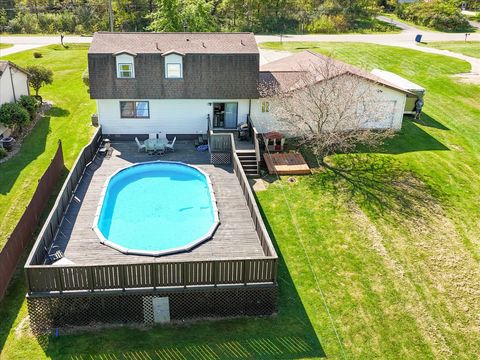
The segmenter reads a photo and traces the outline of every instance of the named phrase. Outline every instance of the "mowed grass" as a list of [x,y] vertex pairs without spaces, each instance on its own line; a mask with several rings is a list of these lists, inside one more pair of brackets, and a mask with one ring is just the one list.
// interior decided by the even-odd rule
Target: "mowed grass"
[[[379,68],[395,72],[418,83],[427,89],[423,120],[420,124],[405,120],[402,132],[371,159],[365,158],[365,162],[387,165],[373,173],[373,180],[361,183],[347,182],[327,171],[301,178],[298,184],[290,184],[283,179],[272,184],[267,191],[257,194],[275,235],[277,243],[291,272],[308,273],[302,248],[302,242],[311,261],[347,353],[353,358],[440,358],[475,359],[480,352],[478,317],[480,310],[480,221],[480,174],[477,169],[480,159],[480,86],[458,83],[451,75],[469,70],[469,64],[451,58],[395,48],[364,44],[271,43],[264,46],[272,49],[299,51],[308,48],[368,69]],[[319,293],[312,287],[300,287],[299,292],[309,315],[318,311]],[[315,326],[327,354],[339,354],[339,346],[327,337],[328,325]],[[396,173],[402,174],[406,172],[416,179],[418,187],[405,184],[391,185]],[[374,191],[388,204],[382,207],[370,195]],[[370,171],[368,164],[357,176],[363,176]],[[345,161],[348,156],[337,156],[332,162]]]
[[426,46],[443,50],[447,50],[458,53],[464,54],[464,55],[473,57],[480,58],[480,41],[447,41],[443,42],[430,42],[424,46]]
[[4,43],[0,43],[0,49],[8,48],[13,46],[12,44]]
[[[57,44],[46,47],[11,55],[1,58],[10,60],[22,67],[34,64],[42,65],[54,71],[53,84],[44,87],[39,91],[44,100],[53,103],[53,107],[25,139],[20,152],[13,158],[7,162],[0,165],[0,248],[2,247],[23,213],[35,190],[39,179],[47,168],[57,148],[58,140],[62,141],[65,162],[67,169],[72,165],[81,148],[87,143],[93,132],[90,122],[90,116],[95,110],[94,102],[90,100],[87,89],[82,80],[82,73],[87,66],[87,55],[88,45],[71,45],[67,50]],[[43,57],[36,60],[32,55],[34,51],[42,53]]]
[[[328,171],[298,178],[296,184],[270,177],[268,190],[256,193],[279,250],[279,313],[275,317],[229,320],[153,328],[148,330],[123,328],[37,339],[30,335],[24,297],[25,287],[23,277],[15,281],[0,309],[0,346],[4,359],[243,359],[295,359],[328,357],[334,359],[475,359],[480,351],[478,322],[480,285],[479,267],[480,201],[480,176],[478,172],[480,135],[478,119],[480,114],[480,88],[455,82],[449,75],[468,71],[470,65],[459,60],[403,49],[363,44],[337,44],[287,43],[283,49],[293,51],[309,48],[336,56],[351,63],[369,68],[377,67],[396,72],[425,86],[428,92],[422,125],[406,120],[402,132],[379,153],[373,155],[375,163],[387,165],[376,172],[373,183],[391,207],[381,208],[373,201],[365,200],[365,189],[360,186],[355,193],[348,184],[336,179]],[[398,172],[407,171],[414,174],[424,195],[402,205],[411,188],[405,187],[396,193],[388,181]],[[325,309],[320,289],[324,295],[332,320]],[[338,156],[335,160],[339,162],[346,156]]]

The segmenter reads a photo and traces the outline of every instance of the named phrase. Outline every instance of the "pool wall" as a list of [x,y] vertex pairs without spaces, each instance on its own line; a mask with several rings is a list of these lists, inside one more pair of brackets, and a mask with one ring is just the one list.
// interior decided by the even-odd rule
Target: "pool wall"
[[[106,245],[126,254],[130,254],[146,256],[161,256],[181,252],[189,251],[202,243],[212,238],[213,235],[220,224],[218,207],[213,188],[209,175],[199,168],[198,167],[181,162],[175,161],[168,161],[156,160],[158,161],[153,161],[137,163],[120,169],[107,178],[100,194],[99,204],[98,204],[94,219],[92,228],[102,244]],[[108,187],[111,180],[117,175],[123,171],[148,164],[173,164],[190,168],[195,170],[205,177],[208,189],[214,220],[212,225],[204,235],[190,242],[184,246],[172,248],[167,250],[155,251],[150,251],[135,249],[129,249],[107,239],[103,234],[99,227],[99,221],[101,216],[102,208],[104,205]]]

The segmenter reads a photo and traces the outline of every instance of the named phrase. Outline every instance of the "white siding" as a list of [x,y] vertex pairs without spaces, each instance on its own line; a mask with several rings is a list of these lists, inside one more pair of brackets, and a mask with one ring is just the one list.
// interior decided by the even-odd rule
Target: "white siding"
[[[406,97],[405,93],[380,85],[375,85],[375,90],[382,90],[377,92],[379,108],[384,112],[381,121],[365,122],[365,128],[378,129],[387,129],[400,130],[402,125],[403,117],[403,112],[405,107]],[[272,113],[275,107],[275,99],[269,98],[270,99],[261,98],[252,100],[251,109],[251,117],[254,124],[258,131],[264,133],[264,132],[275,131],[283,132],[287,135],[294,135],[289,127],[287,123],[275,120]],[[269,101],[270,112],[262,112],[262,101]]]
[[135,75],[134,56],[127,54],[120,54],[116,56],[116,67],[117,77],[120,78],[119,64],[131,64],[132,66],[132,76],[134,79]]
[[[26,74],[13,67],[8,66],[5,71],[0,78],[0,105],[9,102],[13,102],[19,99],[21,95],[29,95],[28,79]],[[11,73],[12,79],[10,76],[10,69]],[[13,82],[13,89],[12,86],[12,80]]]
[[150,115],[150,119],[129,119],[121,118],[120,113],[120,101],[128,101],[132,99],[116,99],[101,100],[97,100],[97,111],[100,123],[104,134],[146,134],[160,131],[170,134],[191,134],[206,133],[207,129],[207,115],[213,116],[213,102],[238,102],[238,123],[246,122],[247,116],[249,112],[249,99],[228,100],[216,99],[208,100],[168,99],[170,100],[148,99],[137,99],[137,101],[149,101]]

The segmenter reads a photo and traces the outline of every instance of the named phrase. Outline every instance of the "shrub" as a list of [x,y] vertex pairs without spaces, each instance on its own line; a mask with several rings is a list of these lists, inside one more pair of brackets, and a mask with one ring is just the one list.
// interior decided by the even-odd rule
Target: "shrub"
[[13,130],[17,129],[21,132],[24,125],[28,123],[30,119],[30,116],[28,112],[23,106],[18,103],[5,103],[0,106],[0,122],[8,127],[12,128]]
[[33,55],[34,58],[41,58],[44,56],[39,52],[34,52]]
[[0,159],[1,159],[7,156],[7,151],[2,147],[0,147]]
[[35,91],[36,98],[40,97],[38,93],[40,88],[45,85],[53,83],[53,73],[50,69],[37,65],[33,65],[26,68],[27,72],[30,74],[29,79],[30,84]]
[[22,95],[19,100],[19,104],[23,106],[28,112],[30,116],[30,118],[32,121],[39,107],[39,102],[36,98],[32,96]]

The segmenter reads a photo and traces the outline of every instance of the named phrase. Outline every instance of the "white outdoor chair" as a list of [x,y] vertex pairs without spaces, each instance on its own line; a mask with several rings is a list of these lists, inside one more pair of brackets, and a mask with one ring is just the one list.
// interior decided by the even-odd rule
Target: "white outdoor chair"
[[157,134],[155,133],[150,133],[149,135],[149,139],[157,139]]
[[165,150],[168,151],[174,152],[174,146],[176,139],[176,137],[173,137],[175,138],[171,141],[173,142],[168,142],[165,146]]
[[141,152],[142,150],[146,151],[146,146],[145,144],[141,144],[138,138],[136,137],[135,136],[135,141],[138,147],[138,152]]
[[161,132],[163,133],[158,133],[158,139],[161,139],[165,141],[166,142],[168,142],[166,135],[166,133],[165,133]]

